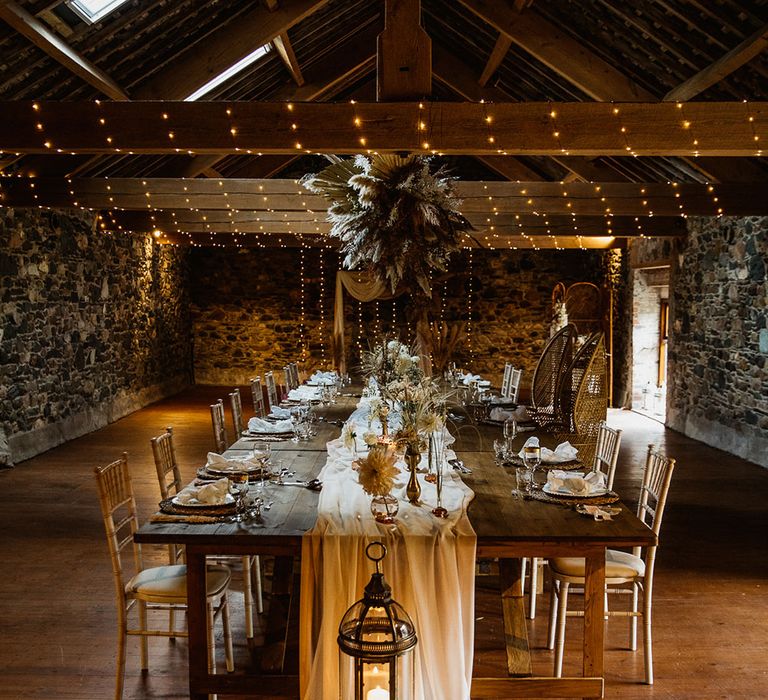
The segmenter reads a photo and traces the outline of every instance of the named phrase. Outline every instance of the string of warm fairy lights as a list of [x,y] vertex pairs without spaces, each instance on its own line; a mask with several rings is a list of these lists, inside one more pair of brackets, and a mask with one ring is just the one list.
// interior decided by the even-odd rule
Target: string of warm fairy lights
[[475,352],[473,342],[473,290],[474,280],[473,248],[469,246],[468,257],[468,270],[469,274],[467,292],[467,345],[470,363],[474,363]]
[[318,332],[320,340],[321,365],[322,369],[326,367],[326,353],[325,330],[325,258],[323,246],[320,246],[318,255],[319,283],[319,317]]
[[299,245],[300,263],[299,267],[300,277],[300,321],[299,325],[300,343],[301,350],[300,357],[300,362],[305,363],[307,359],[306,328],[306,271],[305,266],[306,248],[303,236],[298,234],[300,246]]

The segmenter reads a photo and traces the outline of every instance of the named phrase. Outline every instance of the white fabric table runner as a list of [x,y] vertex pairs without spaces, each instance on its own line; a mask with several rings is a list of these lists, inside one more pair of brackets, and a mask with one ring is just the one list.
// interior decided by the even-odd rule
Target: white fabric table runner
[[[351,464],[355,456],[338,439],[328,443],[328,460],[318,477],[323,481],[316,527],[304,535],[302,549],[300,637],[301,700],[336,700],[339,696],[339,652],[337,644],[338,626],[345,612],[362,594],[374,568],[363,552],[369,542],[380,540],[388,547],[382,569],[396,599],[412,617],[419,641],[414,651],[415,700],[469,700],[470,694],[474,637],[474,580],[476,537],[465,510],[474,495],[454,470],[446,467],[443,485],[443,505],[449,510],[449,518],[441,521],[430,513],[436,502],[435,486],[419,475],[422,491],[420,507],[409,504],[404,493],[408,475],[403,464],[401,478],[393,490],[400,502],[396,524],[379,525],[370,513],[370,498],[361,488]],[[350,419],[357,424],[358,437],[367,429],[365,398]]]

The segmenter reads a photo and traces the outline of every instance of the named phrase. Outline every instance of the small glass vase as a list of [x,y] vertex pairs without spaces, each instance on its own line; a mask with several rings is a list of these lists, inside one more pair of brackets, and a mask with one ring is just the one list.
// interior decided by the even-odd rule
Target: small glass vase
[[372,497],[370,508],[372,514],[377,522],[384,524],[390,524],[394,522],[399,509],[398,499],[389,493],[382,495],[376,495]]

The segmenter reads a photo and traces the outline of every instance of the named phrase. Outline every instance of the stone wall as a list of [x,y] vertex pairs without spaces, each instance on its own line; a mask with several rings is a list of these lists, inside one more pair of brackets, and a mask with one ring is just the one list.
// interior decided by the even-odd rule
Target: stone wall
[[191,381],[190,330],[188,312],[186,252],[154,244],[151,236],[110,235],[96,232],[90,213],[0,209],[0,308],[3,317],[0,332],[0,447],[4,431],[10,454],[5,459],[17,462],[104,425],[144,405],[180,390]]
[[[330,365],[333,303],[338,256],[333,252],[307,248],[304,254],[305,285],[303,297],[304,325],[302,321],[301,254],[298,249],[196,249],[191,252],[193,325],[196,382],[212,384],[244,384],[249,377],[269,369],[277,370],[290,361],[302,358],[300,348],[305,347],[304,363],[307,368]],[[512,361],[524,368],[524,383],[529,383],[535,364],[549,334],[551,291],[556,282],[592,281],[600,284],[604,275],[603,253],[598,251],[500,251],[476,250],[463,252],[455,258],[449,275],[436,281],[429,315],[435,319],[469,322],[471,308],[471,331],[456,350],[455,361],[499,382],[505,361]],[[345,327],[348,364],[352,369],[359,364],[359,352],[386,335],[412,340],[417,309],[406,295],[391,301],[364,304],[345,298]]]
[[728,451],[764,466],[768,466],[768,283],[766,276],[768,253],[768,217],[725,217],[721,219],[689,218],[689,237],[679,245],[672,270],[670,303],[671,335],[669,345],[667,424],[691,437]]

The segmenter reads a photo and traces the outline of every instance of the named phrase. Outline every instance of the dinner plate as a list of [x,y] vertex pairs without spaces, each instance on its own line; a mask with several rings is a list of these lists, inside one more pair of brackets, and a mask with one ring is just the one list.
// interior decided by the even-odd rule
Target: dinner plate
[[212,508],[223,507],[225,508],[230,506],[235,503],[233,496],[227,492],[223,503],[214,504],[206,503],[201,503],[195,500],[185,503],[178,500],[178,496],[174,496],[171,500],[172,500],[173,505],[184,508]]
[[574,493],[569,491],[552,489],[550,483],[545,483],[542,489],[544,493],[553,496],[557,496],[569,498],[590,498],[602,496],[607,494],[609,491],[606,487],[588,494],[582,494]]

